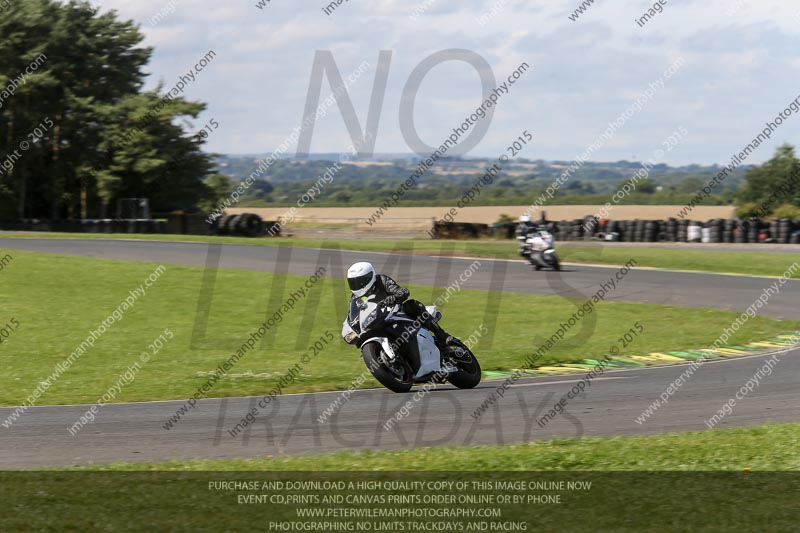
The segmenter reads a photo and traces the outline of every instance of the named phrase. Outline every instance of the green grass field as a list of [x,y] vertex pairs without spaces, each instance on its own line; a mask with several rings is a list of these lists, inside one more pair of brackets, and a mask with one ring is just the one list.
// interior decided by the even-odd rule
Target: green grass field
[[[156,283],[49,388],[37,404],[93,403],[104,394],[166,328],[175,336],[118,394],[114,401],[135,401],[187,398],[208,379],[207,375],[235,352],[267,317],[268,304],[274,310],[308,277],[232,270],[219,270],[204,329],[195,325],[204,269],[199,267],[166,265],[166,271]],[[156,264],[13,251],[13,261],[2,270],[0,294],[3,304],[0,325],[15,320],[19,324],[0,347],[0,405],[20,405],[87,337],[156,268]],[[269,390],[327,331],[333,340],[306,366],[289,392],[345,389],[364,369],[358,350],[343,343],[339,335],[349,293],[343,280],[324,278],[281,324],[267,334],[265,343],[243,357],[208,395],[216,397],[260,394]],[[445,328],[465,339],[483,325],[494,334],[492,344],[485,335],[474,348],[485,370],[516,369],[535,348],[534,336],[543,341],[577,310],[577,304],[559,297],[493,293],[464,290],[443,306]],[[639,321],[646,331],[624,354],[709,346],[736,315],[728,312],[639,304],[601,303],[594,314],[597,324],[586,341],[575,344],[567,337],[540,360],[542,364],[604,356],[621,335]],[[747,322],[729,342],[740,343],[762,339],[800,327],[800,322],[784,322],[758,317]],[[413,296],[429,303],[441,294],[439,289],[411,286]],[[487,301],[497,305],[487,310]],[[297,332],[309,332],[305,338]]]
[[[649,247],[616,247],[612,244],[594,247],[563,245],[557,243],[557,251],[564,262],[622,265],[632,258],[636,259],[642,267],[769,276],[782,276],[793,263],[800,263],[800,253],[785,253],[690,250]],[[516,251],[516,243],[512,241],[482,240],[467,241],[411,240],[324,240],[291,238],[267,239],[181,235],[76,234],[43,233],[31,232],[2,232],[1,237],[31,238],[138,239],[164,241],[206,242],[260,246],[288,246],[317,249],[342,249],[363,251],[409,253],[424,255],[436,255],[449,254],[483,258],[520,259]],[[792,277],[800,279],[800,268]]]
[[[385,502],[353,501],[337,504],[333,498],[354,495],[363,498],[378,494],[412,494],[427,495],[491,494],[498,499],[489,504],[428,500],[415,504],[391,503],[390,508],[461,509],[489,508],[502,510],[500,516],[488,520],[494,524],[526,523],[528,527],[512,531],[715,531],[737,533],[743,531],[797,531],[797,512],[799,424],[783,424],[728,430],[605,439],[555,440],[501,447],[446,448],[360,453],[342,453],[313,457],[212,461],[191,461],[28,472],[0,472],[0,493],[6,509],[2,526],[10,531],[139,531],[143,530],[174,531],[251,531],[256,523],[259,529],[285,531],[270,523],[309,524],[297,509],[387,509]],[[350,530],[413,531],[503,531],[474,519],[412,518],[393,526],[391,518],[334,520],[373,525]],[[475,489],[474,482],[487,483],[563,483],[562,488],[522,489]],[[500,500],[501,494],[560,495],[559,503]],[[469,489],[431,488],[426,482],[461,483]],[[300,488],[303,483],[341,482],[336,490],[317,487]],[[425,489],[395,488],[395,483],[422,482]],[[255,483],[257,488],[229,488],[233,481]],[[279,499],[291,495],[319,498],[310,502]],[[363,489],[356,484],[366,481],[390,488]],[[253,504],[239,499],[259,494],[266,499]],[[292,487],[274,489],[264,484],[277,482],[292,483]],[[438,529],[410,528],[411,523],[438,527]],[[563,489],[571,483],[581,484],[581,489]]]
[[767,471],[800,470],[800,456],[796,453],[800,442],[800,424],[775,424],[755,427],[633,437],[558,439],[516,445],[438,448],[422,448],[394,451],[342,452],[310,457],[267,457],[254,459],[177,461],[154,464],[125,464],[83,468],[79,470],[138,471],[377,471],[647,471]]

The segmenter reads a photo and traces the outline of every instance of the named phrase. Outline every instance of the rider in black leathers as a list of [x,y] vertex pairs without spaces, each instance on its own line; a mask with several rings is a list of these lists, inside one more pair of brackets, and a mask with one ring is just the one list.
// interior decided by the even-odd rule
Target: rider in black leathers
[[[366,271],[371,271],[374,281],[368,281],[372,284],[365,292],[359,291],[359,297],[367,298],[374,295],[374,300],[387,305],[401,304],[404,313],[417,320],[433,334],[438,344],[445,347],[454,340],[438,323],[436,319],[428,313],[425,306],[417,300],[409,299],[410,293],[408,289],[397,284],[390,276],[376,274],[369,264]],[[357,285],[351,284],[351,289],[355,294]]]
[[404,312],[411,317],[423,324],[435,337],[437,342],[443,347],[448,345],[452,340],[451,336],[439,325],[437,320],[428,313],[424,304],[414,299],[409,299],[410,291],[406,288],[399,285],[390,277],[385,275],[377,275],[376,282],[369,294],[376,294],[376,299],[387,305],[401,304]]

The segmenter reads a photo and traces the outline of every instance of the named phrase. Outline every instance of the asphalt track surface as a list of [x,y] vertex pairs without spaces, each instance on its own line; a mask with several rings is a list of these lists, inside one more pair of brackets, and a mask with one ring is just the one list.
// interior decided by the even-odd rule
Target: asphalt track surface
[[[772,355],[706,362],[652,417],[640,424],[636,420],[688,366],[683,365],[608,372],[594,379],[585,393],[569,401],[565,412],[541,427],[537,423],[584,375],[523,378],[476,420],[471,416],[500,382],[486,381],[474,390],[462,391],[443,385],[416,403],[413,393],[398,395],[382,389],[357,392],[324,423],[317,418],[340,396],[340,392],[284,395],[264,409],[255,423],[234,438],[228,433],[261,398],[257,397],[203,400],[168,431],[163,426],[184,401],[105,405],[94,422],[73,437],[66,430],[86,411],[87,406],[33,407],[9,429],[0,428],[0,469],[11,469],[201,458],[205,459],[316,454],[345,449],[393,449],[426,446],[507,444],[559,437],[630,435],[706,429],[706,422],[755,375]],[[178,264],[214,266],[219,252],[219,267],[310,274],[322,264],[332,264],[331,276],[355,260],[371,260],[402,282],[445,286],[474,261],[469,259],[426,257],[292,249],[291,256],[272,247],[222,246],[158,242],[0,239],[0,248]],[[644,270],[632,270],[608,296],[608,300],[709,307],[741,311],[751,304],[774,279]],[[481,260],[482,266],[468,282],[468,288],[586,297],[613,277],[616,267],[571,266],[562,274],[533,273],[521,263]],[[773,422],[798,421],[799,348],[774,355],[780,362],[717,426],[723,428]],[[800,281],[790,281],[765,309],[776,318],[800,318],[797,304]],[[413,404],[409,414],[388,431],[383,426],[409,399]],[[14,408],[1,408],[0,420],[4,420]]]
[[[415,393],[395,394],[385,390],[357,391],[326,423],[316,420],[341,393],[287,394],[265,409],[255,423],[234,439],[228,432],[261,398],[205,399],[169,431],[161,426],[184,402],[160,402],[103,406],[95,422],[73,437],[66,430],[86,410],[86,406],[34,407],[9,429],[0,428],[0,468],[7,469],[202,458],[206,459],[315,454],[346,449],[389,449],[452,445],[456,446],[509,444],[549,438],[645,434],[706,429],[705,423],[766,363],[767,356],[706,362],[652,417],[640,426],[635,419],[686,369],[687,365],[609,372],[595,379],[582,397],[570,400],[565,412],[540,428],[537,422],[583,375],[542,377],[520,380],[476,422],[471,415],[499,383],[488,380],[472,390],[460,391],[444,385],[415,403],[408,416],[387,431],[383,426]],[[771,422],[796,422],[798,402],[797,383],[800,378],[800,349],[778,355],[779,363],[754,391],[745,396],[717,427],[743,426]],[[12,409],[0,409],[3,420]]]

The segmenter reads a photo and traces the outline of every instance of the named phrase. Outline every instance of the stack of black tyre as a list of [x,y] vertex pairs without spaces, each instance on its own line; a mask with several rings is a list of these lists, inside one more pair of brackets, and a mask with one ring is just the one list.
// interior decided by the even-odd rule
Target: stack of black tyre
[[250,213],[244,213],[233,215],[224,215],[216,219],[212,227],[212,231],[218,235],[250,237],[256,237],[264,235],[264,223],[259,215]]
[[677,234],[677,242],[686,243],[688,240],[688,230],[689,220],[685,219],[681,219],[677,221],[676,236]]
[[607,229],[608,233],[613,234],[617,234],[617,238],[622,241],[623,237],[623,227],[620,221],[616,220],[613,220],[608,223]]
[[644,234],[644,221],[637,219],[632,221],[631,230],[631,242],[642,242]]
[[735,236],[739,223],[739,219],[725,219],[723,227],[722,242],[727,243],[735,243]]
[[761,229],[761,221],[754,217],[748,220],[749,224],[747,242],[752,243],[759,243],[759,236]]
[[800,244],[800,220],[793,220],[791,223],[790,235],[789,244]]
[[635,222],[628,220],[622,220],[621,223],[622,229],[621,236],[621,240],[627,242],[634,242],[634,236]]
[[794,227],[793,221],[789,219],[776,219],[771,222],[771,235],[774,242],[784,244],[790,243]]
[[714,243],[719,243],[723,242],[723,234],[725,227],[725,221],[722,219],[713,219],[708,222],[706,226],[709,230],[709,242]]
[[742,219],[737,219],[737,228],[733,231],[735,231],[734,240],[735,243],[747,243],[750,232],[750,224],[748,220]]
[[585,231],[584,226],[586,219],[575,219],[572,224],[572,232],[573,240],[581,240],[584,236]]
[[[752,243],[767,242],[800,244],[800,220],[782,219],[763,221],[757,218],[739,219],[724,219],[718,218],[703,222],[674,218],[663,220],[607,220],[603,224],[593,223],[593,216],[578,220],[552,221],[547,226],[557,241],[571,241],[605,237],[611,234],[616,234],[618,240],[624,242],[688,242],[688,231],[690,226],[704,228],[702,235],[709,243]],[[695,240],[700,243],[701,236],[697,233]]]
[[644,225],[643,236],[643,242],[658,242],[661,231],[662,221],[656,220],[651,220],[649,221],[645,221]]

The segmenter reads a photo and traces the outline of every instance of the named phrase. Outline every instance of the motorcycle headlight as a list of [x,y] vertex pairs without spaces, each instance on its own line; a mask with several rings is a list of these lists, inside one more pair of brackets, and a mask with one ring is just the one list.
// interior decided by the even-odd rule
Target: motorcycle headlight
[[372,312],[363,320],[362,324],[362,328],[365,329],[369,326],[370,323],[374,321],[377,317],[377,313],[378,311],[377,309]]

